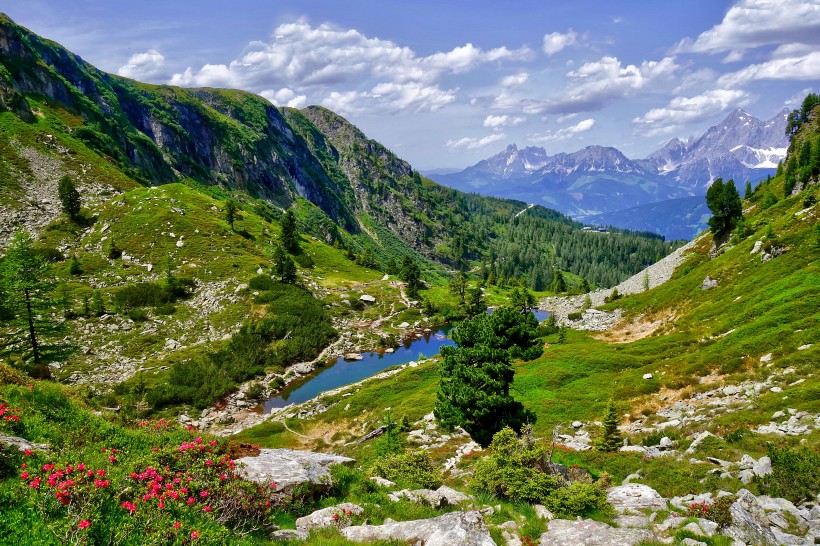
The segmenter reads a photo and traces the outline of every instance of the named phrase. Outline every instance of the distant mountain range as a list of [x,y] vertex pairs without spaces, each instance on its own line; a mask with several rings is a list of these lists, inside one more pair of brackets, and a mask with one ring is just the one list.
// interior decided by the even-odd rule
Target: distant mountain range
[[[645,159],[631,160],[614,147],[590,146],[573,153],[559,153],[551,156],[541,147],[519,148],[513,143],[503,151],[461,171],[453,172],[444,169],[429,171],[429,176],[442,184],[464,191],[518,199],[554,208],[579,220],[599,222],[604,219],[615,221],[636,215],[643,216],[642,206],[652,204],[655,211],[663,210],[664,214],[649,215],[654,219],[650,226],[640,220],[641,228],[665,234],[691,232],[690,237],[705,227],[704,222],[688,223],[702,216],[698,211],[703,205],[703,199],[682,199],[704,195],[709,185],[717,178],[734,179],[740,188],[747,180],[755,182],[775,172],[778,162],[785,157],[788,141],[785,132],[788,110],[784,110],[769,120],[762,121],[739,109],[729,114],[723,122],[712,127],[699,137],[692,137],[685,141],[675,138]],[[612,214],[629,209],[629,214]],[[672,200],[662,207],[656,203]]]

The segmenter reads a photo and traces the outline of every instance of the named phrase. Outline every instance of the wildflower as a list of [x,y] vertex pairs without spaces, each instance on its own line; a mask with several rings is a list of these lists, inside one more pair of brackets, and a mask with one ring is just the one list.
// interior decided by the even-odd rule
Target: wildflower
[[173,524],[174,529],[179,529],[181,526],[181,522],[177,521],[176,520]]
[[203,506],[203,511],[206,512],[210,512],[212,511],[212,507],[210,506],[205,506],[204,508]]
[[26,456],[30,456],[34,453],[33,452],[31,449],[26,449],[25,448],[24,453]]
[[20,474],[21,479],[26,480],[29,478],[29,472],[25,472],[25,471]]
[[204,498],[208,496],[209,495],[208,491],[204,490],[200,492],[200,496]]
[[187,504],[189,505],[193,505],[196,502],[194,498],[193,497],[189,497],[187,500]]
[[191,540],[195,540],[199,538],[200,534],[200,531],[196,530],[192,530],[191,533]]
[[78,528],[80,529],[84,529],[88,528],[91,524],[92,523],[88,520],[81,520],[78,524]]
[[122,507],[128,511],[133,514],[136,510],[136,506],[131,502],[127,501],[123,501],[121,504]]
[[114,455],[110,455],[108,458],[111,463],[117,462],[116,461],[116,457]]

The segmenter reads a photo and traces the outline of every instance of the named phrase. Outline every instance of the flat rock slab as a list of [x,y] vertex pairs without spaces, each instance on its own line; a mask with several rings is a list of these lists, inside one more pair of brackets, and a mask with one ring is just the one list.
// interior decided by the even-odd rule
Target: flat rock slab
[[350,515],[358,515],[362,514],[364,510],[361,506],[351,503],[343,503],[338,505],[318,510],[306,516],[301,517],[296,520],[296,526],[298,531],[309,531],[315,528],[321,528],[334,526],[339,528],[349,526],[350,522]]
[[17,448],[20,451],[30,450],[33,451],[44,451],[49,450],[49,446],[46,444],[40,444],[31,442],[21,437],[11,436],[0,434],[0,444],[6,445]]
[[289,489],[302,484],[308,484],[311,491],[318,491],[327,488],[331,482],[329,467],[335,464],[352,465],[356,460],[336,455],[288,449],[261,449],[259,455],[240,458],[236,461],[245,465],[241,470],[245,478],[264,485],[276,484],[275,490],[280,491]]
[[378,540],[395,540],[427,546],[496,546],[490,535],[480,512],[474,511],[467,512],[454,512],[429,519],[387,523],[377,526],[364,525],[347,527],[341,530],[342,535],[347,539],[356,542],[366,542]]
[[656,511],[666,509],[666,500],[656,491],[647,485],[630,483],[626,485],[618,486],[613,487],[607,490],[607,500],[617,512],[625,513],[647,509]]
[[589,519],[577,521],[559,519],[550,521],[548,525],[548,530],[541,537],[539,546],[629,546],[637,544],[643,541],[649,541],[656,540],[656,536],[650,530],[640,529],[614,528],[606,524]]

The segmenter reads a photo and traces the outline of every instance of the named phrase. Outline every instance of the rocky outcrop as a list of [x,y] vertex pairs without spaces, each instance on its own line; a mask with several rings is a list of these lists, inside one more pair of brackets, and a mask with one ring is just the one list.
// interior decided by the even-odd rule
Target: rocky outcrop
[[540,546],[561,546],[572,545],[595,546],[628,546],[638,544],[644,541],[651,541],[657,539],[653,532],[645,529],[623,528],[614,528],[604,523],[589,519],[577,521],[556,519],[549,522],[547,532],[541,535]]
[[46,444],[34,443],[19,437],[0,434],[0,444],[10,446],[22,451],[30,450],[31,451],[45,451],[51,448]]
[[666,506],[666,500],[656,491],[647,485],[630,483],[630,484],[613,487],[607,490],[607,500],[613,507],[616,511],[627,514],[638,512],[639,513],[643,510],[663,510]]
[[350,465],[356,461],[351,458],[328,454],[286,449],[262,449],[259,455],[237,459],[237,463],[243,464],[242,473],[248,479],[267,486],[274,483],[276,491],[288,491],[303,484],[307,484],[311,491],[316,492],[326,489],[331,483],[329,467],[335,464]]
[[395,540],[427,546],[496,546],[484,522],[482,514],[476,511],[455,512],[429,519],[400,522],[386,522],[382,525],[374,526],[367,525],[346,527],[340,531],[346,539],[356,542],[365,542],[379,540]]
[[775,546],[780,543],[769,528],[771,524],[765,510],[756,497],[747,490],[742,489],[738,492],[736,501],[730,506],[730,512],[732,519],[732,524],[724,533],[746,544],[766,546]]
[[469,501],[470,497],[447,486],[442,486],[435,490],[425,489],[411,490],[402,490],[391,493],[387,496],[393,501],[398,503],[403,497],[421,504],[427,504],[436,509],[449,506],[455,506],[463,502]]
[[350,516],[362,514],[364,510],[361,506],[351,503],[342,503],[338,505],[317,510],[306,516],[301,517],[296,520],[296,526],[298,531],[309,531],[316,528],[333,527],[341,528],[350,526]]

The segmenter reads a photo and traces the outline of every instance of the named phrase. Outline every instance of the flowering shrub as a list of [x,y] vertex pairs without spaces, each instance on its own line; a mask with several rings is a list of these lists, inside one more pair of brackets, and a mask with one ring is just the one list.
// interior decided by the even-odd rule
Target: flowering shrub
[[719,498],[712,504],[705,502],[691,504],[688,511],[689,516],[707,519],[716,523],[722,529],[732,524],[732,517],[729,509],[734,501],[734,496],[724,496]]
[[[243,479],[238,472],[236,463],[226,452],[227,444],[186,433],[170,422],[160,420],[140,422],[140,432],[115,446],[67,450],[63,452],[21,452],[13,471],[17,485],[14,497],[33,508],[40,516],[56,544],[224,544],[252,532],[268,530],[272,525],[272,511],[290,500],[271,483],[263,486]],[[3,402],[0,423],[20,421],[19,413]],[[151,441],[155,436],[160,445],[151,447],[138,445]],[[168,438],[182,438],[187,435],[187,439],[171,443]],[[120,428],[116,434],[127,435]]]

